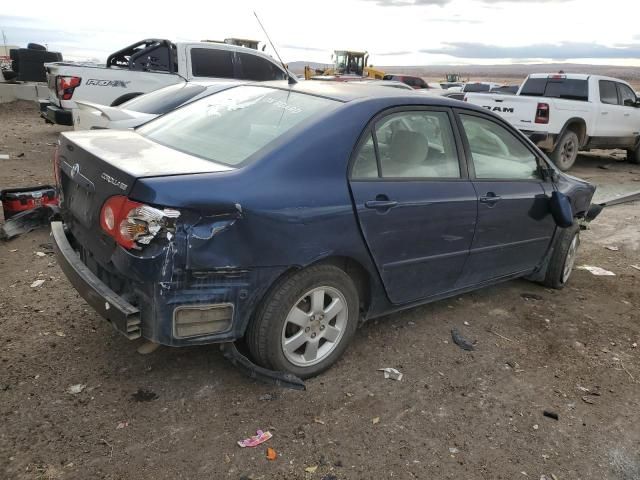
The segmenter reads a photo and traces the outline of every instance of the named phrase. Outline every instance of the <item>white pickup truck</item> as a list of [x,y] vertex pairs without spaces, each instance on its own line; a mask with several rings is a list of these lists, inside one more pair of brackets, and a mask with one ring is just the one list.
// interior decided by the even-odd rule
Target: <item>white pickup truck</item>
[[585,74],[534,74],[527,77],[516,95],[484,94],[466,94],[465,101],[481,106],[500,115],[525,134],[542,149],[548,152],[550,157],[561,170],[566,171],[574,164],[579,151],[596,148],[609,149],[625,149],[630,162],[640,163],[640,101],[629,84],[619,79]]
[[73,109],[77,108],[76,101],[85,101],[103,105],[117,106],[137,96],[169,85],[192,80],[233,79],[260,81],[287,79],[288,75],[282,66],[269,56],[255,49],[215,42],[174,43],[161,39],[145,39],[110,55],[105,65],[58,62],[45,64],[49,89],[49,98],[39,100],[41,115],[48,121],[64,125],[73,125]]

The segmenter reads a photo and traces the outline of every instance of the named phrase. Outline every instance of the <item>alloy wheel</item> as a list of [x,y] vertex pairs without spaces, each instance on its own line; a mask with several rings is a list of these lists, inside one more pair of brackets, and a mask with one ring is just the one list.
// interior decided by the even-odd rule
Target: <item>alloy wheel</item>
[[301,297],[290,310],[284,323],[281,338],[281,346],[285,358],[294,365],[302,367],[308,367],[319,363],[333,352],[343,337],[348,320],[348,308],[346,300],[343,294],[335,288],[326,286],[320,286],[310,290]]

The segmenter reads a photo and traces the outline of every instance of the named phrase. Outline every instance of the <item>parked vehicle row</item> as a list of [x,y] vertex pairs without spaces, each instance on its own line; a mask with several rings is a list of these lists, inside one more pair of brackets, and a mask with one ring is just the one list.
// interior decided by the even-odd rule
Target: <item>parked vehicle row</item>
[[175,346],[233,342],[243,337],[255,363],[306,378],[324,371],[339,358],[353,338],[360,321],[522,276],[561,289],[570,277],[579,241],[578,222],[585,220],[595,188],[588,183],[560,173],[522,133],[495,114],[468,103],[376,85],[312,81],[291,84],[283,81],[233,86],[177,108],[134,130],[95,130],[62,133],[55,161],[63,221],[51,223],[60,266],[84,299],[125,336]]
[[490,94],[466,94],[465,98],[467,102],[479,105],[500,115],[526,134],[541,148],[548,153],[559,169],[566,171],[573,165],[580,150],[586,150],[595,148],[627,150],[629,160],[640,164],[640,100],[629,84],[619,79],[595,75],[573,74],[535,74],[527,77],[516,95]]
[[51,122],[66,125],[73,125],[73,109],[77,108],[76,100],[110,106],[117,106],[137,96],[170,85],[193,80],[211,80],[230,79],[256,81],[268,81],[288,78],[288,74],[280,64],[262,52],[241,46],[215,42],[173,42],[162,39],[146,39],[111,54],[104,65],[57,62],[45,64],[50,98],[40,101],[40,109],[44,118]]

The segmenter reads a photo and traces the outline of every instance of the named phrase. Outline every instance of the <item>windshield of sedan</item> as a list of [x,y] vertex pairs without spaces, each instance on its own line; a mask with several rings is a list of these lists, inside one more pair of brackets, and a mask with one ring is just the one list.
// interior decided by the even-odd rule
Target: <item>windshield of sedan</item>
[[314,115],[333,109],[341,104],[337,101],[289,91],[257,86],[240,86],[211,95],[167,114],[145,125],[137,130],[142,135],[165,146],[215,162],[231,166],[237,166],[258,151],[303,121]]

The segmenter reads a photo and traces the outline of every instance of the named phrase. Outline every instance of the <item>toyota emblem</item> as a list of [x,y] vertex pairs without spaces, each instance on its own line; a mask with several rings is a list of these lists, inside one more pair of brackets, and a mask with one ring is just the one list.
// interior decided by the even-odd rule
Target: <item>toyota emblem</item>
[[75,178],[79,173],[80,169],[80,167],[78,163],[76,163],[72,168],[70,174],[71,178]]

